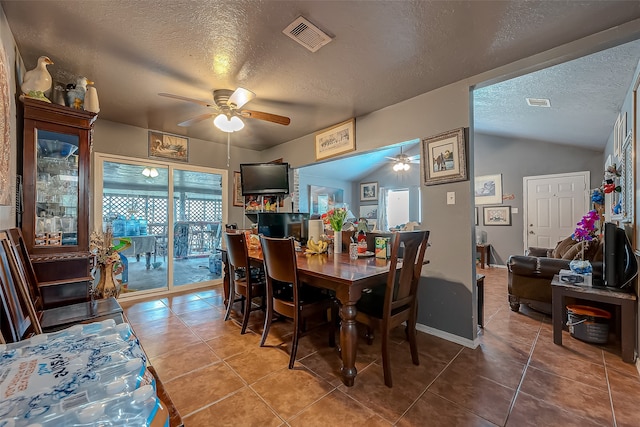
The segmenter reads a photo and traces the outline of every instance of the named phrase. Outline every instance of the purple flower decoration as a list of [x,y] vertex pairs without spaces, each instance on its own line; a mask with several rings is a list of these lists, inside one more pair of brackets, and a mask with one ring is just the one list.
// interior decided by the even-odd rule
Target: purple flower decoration
[[589,241],[593,240],[595,236],[596,222],[600,219],[599,215],[596,210],[591,210],[584,216],[582,218],[578,223],[573,235],[572,234],[572,239],[578,242]]

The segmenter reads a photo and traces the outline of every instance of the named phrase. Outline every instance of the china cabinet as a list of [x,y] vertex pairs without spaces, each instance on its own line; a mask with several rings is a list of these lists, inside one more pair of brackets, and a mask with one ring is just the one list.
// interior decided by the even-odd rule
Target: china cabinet
[[91,112],[25,98],[23,102],[23,159],[22,163],[23,187],[23,210],[21,227],[46,307],[53,307],[89,299],[89,291],[92,280],[90,273],[89,230],[89,190],[90,154],[92,138],[92,127],[97,115]]

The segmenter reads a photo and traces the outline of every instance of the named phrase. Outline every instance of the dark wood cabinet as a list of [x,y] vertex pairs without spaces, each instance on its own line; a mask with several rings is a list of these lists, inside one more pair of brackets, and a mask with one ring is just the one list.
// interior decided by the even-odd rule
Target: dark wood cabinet
[[89,225],[90,158],[92,139],[92,127],[97,115],[91,112],[25,98],[23,102],[23,160],[22,164],[23,186],[23,208],[21,228],[42,293],[45,306],[47,308],[88,300],[92,279],[90,274]]

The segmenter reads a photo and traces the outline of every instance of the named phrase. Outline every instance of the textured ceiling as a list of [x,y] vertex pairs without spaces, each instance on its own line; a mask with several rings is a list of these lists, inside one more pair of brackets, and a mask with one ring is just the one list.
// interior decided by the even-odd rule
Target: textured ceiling
[[[81,74],[95,81],[100,97],[102,119],[224,143],[227,138],[207,120],[185,129],[176,124],[205,112],[205,107],[157,96],[160,91],[210,101],[212,89],[245,87],[258,95],[246,108],[292,117],[288,127],[252,119],[233,141],[237,145],[260,150],[308,134],[349,118],[359,116],[462,79],[639,18],[639,1],[371,1],[132,1],[1,1],[27,70],[33,68],[39,55],[47,55],[56,63],[49,67],[54,79],[67,84]],[[301,14],[333,37],[333,41],[313,54],[282,34],[283,29]],[[500,93],[491,95],[503,104],[504,100]],[[573,134],[568,140],[585,139]],[[486,130],[496,127],[489,123]]]

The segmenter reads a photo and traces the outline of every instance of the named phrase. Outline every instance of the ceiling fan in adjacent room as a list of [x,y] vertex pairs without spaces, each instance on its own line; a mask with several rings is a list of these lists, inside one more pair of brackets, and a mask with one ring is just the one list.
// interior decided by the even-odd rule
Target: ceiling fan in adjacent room
[[180,123],[178,123],[178,126],[186,127],[215,116],[214,125],[221,130],[228,133],[241,130],[245,125],[241,118],[257,119],[283,125],[290,125],[290,118],[270,113],[245,109],[241,108],[255,97],[254,93],[246,89],[239,87],[234,91],[227,89],[219,89],[213,91],[213,103],[205,101],[167,93],[159,93],[160,96],[171,98],[194,103],[206,107],[210,110],[202,114]]
[[411,156],[406,155],[402,151],[402,146],[400,149],[400,154],[392,157],[386,156],[384,157],[393,161],[393,170],[397,172],[404,171],[408,171],[412,164],[419,164],[420,155],[419,154]]

